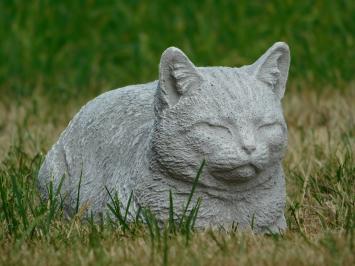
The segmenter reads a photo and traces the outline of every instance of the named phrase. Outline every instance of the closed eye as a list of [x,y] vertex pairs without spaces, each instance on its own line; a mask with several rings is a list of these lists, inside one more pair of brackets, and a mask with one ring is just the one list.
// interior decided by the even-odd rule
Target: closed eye
[[216,124],[208,122],[199,122],[191,126],[194,131],[198,131],[202,133],[220,136],[228,135],[232,135],[232,134],[231,130],[227,127],[219,124]]
[[263,124],[260,126],[259,125],[259,129],[266,128],[270,128],[278,126],[283,127],[281,123],[274,121],[276,122],[271,122]]

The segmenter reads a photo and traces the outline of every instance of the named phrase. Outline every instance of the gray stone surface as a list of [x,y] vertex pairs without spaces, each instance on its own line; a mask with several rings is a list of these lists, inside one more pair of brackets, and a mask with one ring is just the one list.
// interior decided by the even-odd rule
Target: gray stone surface
[[239,68],[223,67],[195,67],[182,51],[173,47],[169,48],[162,54],[159,69],[159,80],[145,84],[129,86],[104,93],[86,104],[74,117],[57,142],[48,153],[39,173],[39,187],[45,198],[47,185],[51,179],[57,188],[61,176],[65,176],[61,192],[65,200],[65,211],[72,216],[76,203],[78,183],[81,175],[80,206],[85,204],[94,215],[106,212],[109,199],[105,186],[112,192],[118,191],[124,206],[133,190],[133,205],[129,212],[133,215],[139,206],[150,208],[161,221],[168,217],[168,194],[172,191],[177,212],[184,205],[201,162],[205,158],[207,162],[196,190],[194,201],[201,196],[202,202],[197,222],[197,227],[218,226],[230,227],[233,223],[244,229],[253,222],[254,230],[260,232],[268,230],[276,231],[287,228],[284,216],[285,198],[285,182],[281,162],[287,146],[287,129],[282,111],[281,100],[284,94],[290,61],[288,44],[277,42],[253,64]]

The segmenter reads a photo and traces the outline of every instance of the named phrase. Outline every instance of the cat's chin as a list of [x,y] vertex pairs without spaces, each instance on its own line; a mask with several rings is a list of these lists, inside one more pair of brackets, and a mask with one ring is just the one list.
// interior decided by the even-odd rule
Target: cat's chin
[[254,165],[250,164],[246,164],[235,168],[233,169],[225,169],[227,170],[221,169],[213,170],[210,172],[213,177],[219,180],[223,180],[229,182],[246,182],[256,177],[258,173],[257,169]]

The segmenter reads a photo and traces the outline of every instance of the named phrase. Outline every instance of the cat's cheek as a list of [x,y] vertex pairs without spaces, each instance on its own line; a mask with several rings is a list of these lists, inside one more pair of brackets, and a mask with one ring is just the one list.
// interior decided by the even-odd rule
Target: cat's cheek
[[212,138],[207,137],[199,138],[193,137],[195,138],[189,138],[188,142],[187,140],[187,145],[195,152],[200,155],[205,156],[210,155],[215,149],[214,144],[213,146]]
[[280,155],[280,156],[284,153],[285,147],[284,149],[284,145],[280,144],[278,145],[270,144],[269,146],[269,150],[271,154],[276,155]]
[[263,132],[266,133],[261,136],[260,136],[265,144],[266,144],[271,154],[283,154],[287,146],[287,138],[283,133],[282,131],[277,130],[275,131]]
[[286,137],[280,135],[280,136],[275,137],[269,140],[268,144],[270,153],[275,154],[277,154],[281,156],[283,155],[287,147],[287,138],[284,138]]

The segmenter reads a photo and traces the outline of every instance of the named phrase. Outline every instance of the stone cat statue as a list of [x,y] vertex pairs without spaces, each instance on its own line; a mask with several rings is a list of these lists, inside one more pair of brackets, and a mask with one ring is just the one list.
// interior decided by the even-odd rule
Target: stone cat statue
[[282,111],[281,100],[284,94],[290,62],[290,55],[288,45],[278,41],[253,64],[238,68],[226,67],[196,67],[180,49],[171,47],[162,54],[159,69],[159,80],[145,84],[129,86],[104,93],[88,103],[76,114],[57,142],[48,153],[40,169],[38,182],[41,193],[46,197],[48,185],[51,179],[56,189],[64,176],[61,192],[65,199],[65,212],[72,216],[76,204],[79,179],[81,183],[79,203],[96,216],[106,212],[110,198],[106,188],[113,193],[117,192],[125,207],[132,192],[131,215],[140,207],[148,207],[161,222],[167,219],[169,206],[169,193],[171,189],[177,211],[185,205],[198,169],[204,158],[206,163],[192,199],[202,198],[196,223],[197,227],[221,226],[228,227],[233,224],[243,229],[253,224],[253,230],[260,232],[270,231],[276,232],[287,227],[284,215],[285,199],[285,181],[281,162],[287,146],[287,129]]

